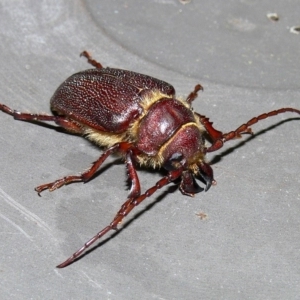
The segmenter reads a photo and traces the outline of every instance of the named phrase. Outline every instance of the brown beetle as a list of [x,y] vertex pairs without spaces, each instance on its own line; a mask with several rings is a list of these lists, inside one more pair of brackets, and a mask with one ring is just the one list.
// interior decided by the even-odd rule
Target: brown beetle
[[[61,84],[52,97],[50,102],[53,115],[35,114],[18,112],[0,103],[0,110],[12,116],[17,120],[30,121],[52,121],[70,132],[83,135],[98,145],[107,148],[95,163],[87,170],[80,175],[73,175],[64,177],[53,182],[41,185],[35,189],[39,194],[44,190],[52,191],[66,184],[81,181],[86,182],[91,178],[110,154],[117,152],[124,157],[130,181],[132,185],[127,199],[111,223],[99,232],[69,258],[56,267],[62,268],[70,264],[97,240],[113,229],[117,229],[117,226],[130,211],[145,199],[162,187],[179,178],[180,182],[179,188],[183,194],[191,196],[204,190],[196,182],[196,178],[206,182],[205,192],[216,182],[213,177],[213,171],[209,164],[205,162],[205,153],[219,150],[229,139],[240,138],[242,134],[252,134],[250,126],[261,120],[281,113],[292,112],[300,114],[300,110],[292,108],[283,108],[262,114],[250,120],[233,131],[226,133],[214,129],[208,118],[193,111],[191,105],[192,101],[197,97],[197,92],[203,89],[201,85],[196,85],[194,89],[185,100],[179,100],[175,98],[175,90],[172,85],[149,76],[125,70],[110,68],[103,68],[101,64],[91,58],[85,50],[81,55],[85,56],[95,68],[74,74]],[[142,195],[138,176],[135,167],[135,162],[142,166],[167,169],[168,173]],[[213,143],[207,148],[205,144],[205,137]]]

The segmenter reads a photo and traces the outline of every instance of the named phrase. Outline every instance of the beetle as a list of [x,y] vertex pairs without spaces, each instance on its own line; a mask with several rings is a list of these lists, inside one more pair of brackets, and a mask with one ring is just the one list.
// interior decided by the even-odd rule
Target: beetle
[[[16,111],[0,103],[0,110],[12,116],[17,120],[36,122],[53,122],[69,132],[82,135],[105,149],[101,156],[85,171],[79,175],[70,175],[49,183],[43,184],[35,188],[38,194],[45,190],[52,191],[72,182],[85,182],[89,181],[111,153],[119,153],[125,161],[129,180],[131,184],[129,195],[109,225],[100,231],[71,256],[57,267],[62,268],[67,266],[80,256],[86,249],[110,231],[117,228],[118,224],[129,214],[131,210],[162,187],[180,179],[179,190],[185,195],[192,196],[216,184],[211,166],[205,160],[206,154],[220,149],[225,142],[240,137],[244,134],[252,134],[251,126],[261,120],[286,112],[292,112],[300,114],[300,110],[293,108],[283,108],[259,115],[246,122],[235,130],[225,133],[215,129],[212,122],[205,116],[193,111],[192,104],[198,92],[204,88],[198,83],[186,99],[177,99],[174,87],[168,83],[152,77],[126,70],[104,67],[90,56],[89,52],[85,51],[81,53],[94,68],[77,73],[71,76],[60,85],[50,100],[52,115],[27,113]],[[136,164],[146,167],[161,168],[167,170],[167,175],[162,178],[153,186],[141,195],[141,189],[136,169]],[[197,183],[196,179],[206,183],[205,188],[200,187]],[[205,145],[207,140],[211,142],[210,146]]]

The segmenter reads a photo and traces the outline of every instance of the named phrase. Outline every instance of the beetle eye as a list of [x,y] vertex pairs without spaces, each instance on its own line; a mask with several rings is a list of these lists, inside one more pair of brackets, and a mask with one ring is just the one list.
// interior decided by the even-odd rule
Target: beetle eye
[[169,171],[177,169],[184,164],[181,162],[183,161],[183,157],[182,153],[175,153],[165,162],[163,167],[167,170]]

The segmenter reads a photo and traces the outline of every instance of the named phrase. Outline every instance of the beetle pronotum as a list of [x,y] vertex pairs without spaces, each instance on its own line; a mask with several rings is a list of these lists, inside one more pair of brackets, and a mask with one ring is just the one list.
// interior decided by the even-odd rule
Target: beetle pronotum
[[[206,183],[205,192],[216,182],[213,176],[213,170],[205,160],[206,153],[212,152],[221,148],[225,142],[236,138],[240,138],[242,134],[252,134],[251,126],[261,120],[286,112],[292,112],[300,114],[300,110],[293,108],[283,108],[259,115],[253,118],[235,130],[225,133],[214,129],[208,118],[192,110],[191,103],[197,96],[198,91],[203,90],[202,86],[198,84],[185,100],[179,100],[175,98],[175,90],[172,85],[152,77],[130,71],[112,68],[105,68],[85,51],[81,55],[86,57],[88,61],[94,68],[77,73],[71,76],[59,86],[50,101],[53,115],[25,113],[14,110],[0,103],[0,110],[12,116],[17,120],[54,122],[69,132],[83,135],[98,145],[105,148],[103,154],[85,171],[79,175],[70,175],[49,183],[43,184],[34,189],[40,194],[44,190],[52,191],[72,182],[86,182],[92,177],[109,155],[117,152],[124,158],[127,169],[131,187],[128,197],[110,224],[100,231],[65,261],[56,267],[63,268],[71,263],[96,241],[117,226],[132,209],[159,189],[175,180],[180,179],[179,189],[185,195],[191,196],[204,190],[197,184],[196,179],[201,179]],[[169,173],[142,194],[135,164],[148,167],[163,168]],[[212,144],[207,147],[204,141],[208,138]]]

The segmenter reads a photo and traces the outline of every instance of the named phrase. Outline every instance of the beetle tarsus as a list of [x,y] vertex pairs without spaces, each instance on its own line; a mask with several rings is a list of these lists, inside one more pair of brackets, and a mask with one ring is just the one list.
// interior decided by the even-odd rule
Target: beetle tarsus
[[14,112],[16,112],[7,106],[3,104],[0,104],[0,110],[10,115],[14,116]]
[[83,57],[87,58],[88,62],[89,63],[93,66],[99,69],[103,68],[102,64],[92,58],[92,57],[87,51],[83,51],[80,55],[81,56],[85,56]]
[[192,92],[190,93],[186,99],[186,102],[190,103],[195,100],[195,99],[198,95],[198,91],[202,90],[200,91],[203,91],[204,90],[202,86],[199,84],[197,84]]

